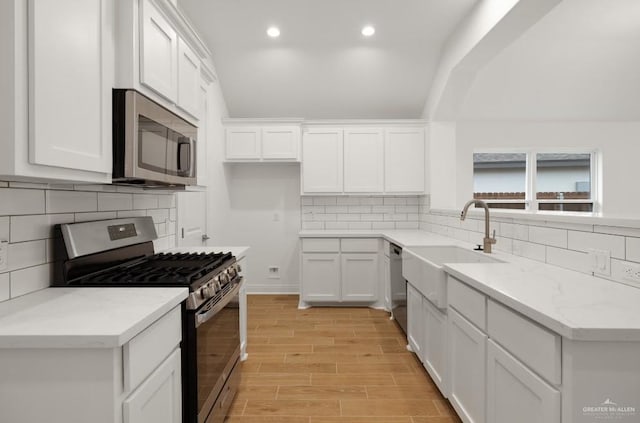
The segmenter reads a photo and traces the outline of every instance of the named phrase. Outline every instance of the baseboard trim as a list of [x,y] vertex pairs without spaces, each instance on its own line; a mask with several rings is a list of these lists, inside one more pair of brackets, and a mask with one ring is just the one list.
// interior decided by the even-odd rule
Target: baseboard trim
[[251,285],[247,284],[246,287],[247,294],[258,295],[278,295],[276,294],[286,295],[299,294],[299,285],[266,285],[268,284],[260,285]]

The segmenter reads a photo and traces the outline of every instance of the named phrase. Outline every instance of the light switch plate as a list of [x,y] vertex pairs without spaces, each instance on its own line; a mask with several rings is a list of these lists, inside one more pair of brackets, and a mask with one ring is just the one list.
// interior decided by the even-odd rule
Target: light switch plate
[[592,249],[588,251],[589,256],[591,269],[594,275],[607,276],[611,276],[611,254],[609,250],[600,250]]
[[8,267],[8,241],[2,240],[0,240],[0,271],[6,270]]

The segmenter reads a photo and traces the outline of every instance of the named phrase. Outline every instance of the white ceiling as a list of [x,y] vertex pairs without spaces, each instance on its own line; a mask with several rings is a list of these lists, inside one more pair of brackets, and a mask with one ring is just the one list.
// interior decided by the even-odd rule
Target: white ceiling
[[459,116],[470,119],[576,120],[640,120],[640,0],[564,0],[544,18],[502,52],[479,72]]
[[[314,119],[363,118],[418,118],[422,113],[443,43],[477,0],[179,0],[179,5],[200,32],[211,50],[231,117],[301,117]],[[374,24],[377,34],[366,40],[359,32],[365,24]],[[277,25],[282,31],[279,39],[269,39],[265,32],[269,25]]]

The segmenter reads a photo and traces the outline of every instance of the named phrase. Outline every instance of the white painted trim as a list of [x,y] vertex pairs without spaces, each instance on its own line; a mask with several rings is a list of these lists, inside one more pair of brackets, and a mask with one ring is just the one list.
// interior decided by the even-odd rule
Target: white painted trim
[[301,124],[304,122],[304,118],[287,117],[281,118],[229,118],[223,117],[221,120],[224,125],[232,125],[236,124],[241,125],[248,125],[253,124],[257,125],[274,124]]
[[173,2],[166,0],[152,0],[155,4],[178,31],[180,36],[186,40],[190,46],[194,49],[201,59],[211,57],[211,53],[206,44],[199,35],[194,26],[186,16]]
[[272,295],[276,294],[287,295],[293,294],[298,295],[300,294],[300,283],[294,285],[284,284],[247,284],[246,287],[247,294],[254,295]]

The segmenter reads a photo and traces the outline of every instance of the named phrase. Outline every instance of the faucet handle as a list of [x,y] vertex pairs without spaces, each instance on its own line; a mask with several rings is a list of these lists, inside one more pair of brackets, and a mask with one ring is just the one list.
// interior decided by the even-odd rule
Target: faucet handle
[[494,239],[495,241],[496,237],[496,230],[494,229],[492,233],[492,239]]
[[474,251],[483,251],[483,248],[481,244],[476,244],[476,248],[475,246]]

